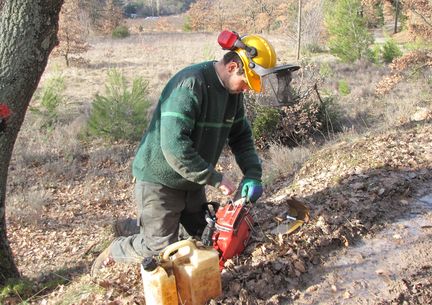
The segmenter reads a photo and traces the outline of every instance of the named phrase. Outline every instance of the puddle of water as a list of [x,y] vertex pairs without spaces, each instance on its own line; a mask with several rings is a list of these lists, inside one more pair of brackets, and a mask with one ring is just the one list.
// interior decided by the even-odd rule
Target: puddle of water
[[[432,255],[428,253],[432,243],[431,235],[432,219],[432,194],[420,198],[413,206],[413,211],[407,218],[392,223],[389,227],[378,234],[372,239],[365,239],[358,245],[348,249],[345,254],[339,255],[324,265],[322,272],[325,278],[322,282],[317,283],[318,276],[314,276],[312,280],[320,286],[319,292],[313,294],[320,296],[319,304],[370,304],[369,300],[389,299],[396,296],[391,295],[390,288],[407,273],[415,267],[414,262],[418,262],[420,258],[425,258],[432,260]],[[299,302],[303,304],[315,304],[306,302]]]

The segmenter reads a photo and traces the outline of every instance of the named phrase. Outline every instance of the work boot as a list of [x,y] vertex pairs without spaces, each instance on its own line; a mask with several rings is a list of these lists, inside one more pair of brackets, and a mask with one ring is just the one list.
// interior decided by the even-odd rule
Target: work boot
[[115,238],[116,237],[124,236],[126,237],[131,236],[137,234],[139,234],[140,230],[139,226],[137,224],[137,220],[133,218],[128,218],[124,219],[117,219],[113,225],[113,230]]
[[112,256],[111,255],[111,245],[110,245],[102,252],[99,255],[95,260],[91,268],[91,277],[95,277],[99,272],[102,269],[113,265],[115,262]]

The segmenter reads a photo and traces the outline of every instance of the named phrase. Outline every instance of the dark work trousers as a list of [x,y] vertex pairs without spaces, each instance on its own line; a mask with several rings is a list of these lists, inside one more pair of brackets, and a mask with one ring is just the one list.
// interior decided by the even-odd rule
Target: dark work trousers
[[158,184],[140,181],[136,181],[135,188],[135,198],[138,210],[138,224],[140,228],[140,233],[130,236],[116,238],[111,245],[111,255],[116,262],[130,263],[137,262],[141,262],[144,257],[157,255],[167,246],[179,240],[179,235],[180,223],[189,236],[201,236],[206,224],[204,206],[206,200],[204,187],[195,191],[184,191],[174,189]]

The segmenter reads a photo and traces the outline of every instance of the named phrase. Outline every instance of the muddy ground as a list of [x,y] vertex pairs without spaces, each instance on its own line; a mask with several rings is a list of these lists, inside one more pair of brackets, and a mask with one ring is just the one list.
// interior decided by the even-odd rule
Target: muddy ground
[[[370,134],[354,140],[348,139],[322,149],[311,158],[294,177],[282,178],[267,188],[265,197],[252,208],[257,223],[252,240],[243,255],[227,263],[223,275],[223,296],[209,304],[432,304],[431,216],[432,176],[432,121],[423,121],[406,124],[389,132]],[[26,301],[31,304],[145,304],[138,266],[119,266],[103,271],[99,278],[92,280],[87,274],[94,259],[112,238],[111,225],[115,219],[133,216],[132,185],[128,179],[130,161],[113,158],[94,160],[82,157],[82,169],[80,179],[60,185],[46,184],[46,191],[50,193],[51,202],[38,211],[39,217],[33,222],[23,222],[18,214],[8,219],[8,233],[17,263],[24,276],[42,284],[54,279],[67,279],[51,289],[43,289],[36,284],[34,296]],[[310,209],[310,221],[293,234],[273,233],[288,209],[287,202],[292,197],[306,203]],[[36,181],[39,175],[48,175],[46,169],[36,166],[24,176]],[[95,166],[95,161],[103,174],[89,178],[90,168]],[[17,178],[12,178],[9,183],[9,192],[17,191]],[[20,177],[19,169],[11,165],[11,177]],[[6,304],[18,304],[19,298],[9,298]]]
[[330,255],[323,264],[310,269],[304,280],[308,287],[300,296],[297,304],[405,304],[429,304],[432,300],[432,265],[432,253],[428,250],[432,245],[431,235],[432,231],[432,189],[429,184],[419,193],[417,201],[411,202],[412,206],[409,212],[400,219],[390,224],[383,230],[371,238],[361,240],[351,247]]

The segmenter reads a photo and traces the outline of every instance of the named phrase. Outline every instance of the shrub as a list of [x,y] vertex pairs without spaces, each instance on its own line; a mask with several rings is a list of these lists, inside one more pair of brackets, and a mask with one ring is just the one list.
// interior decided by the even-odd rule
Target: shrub
[[383,26],[384,24],[384,20],[383,1],[362,1],[362,16],[364,16],[365,21],[368,28],[378,28]]
[[325,51],[324,47],[319,44],[314,42],[315,43],[309,43],[305,45],[305,48],[306,52],[314,54],[315,53],[321,53],[325,52]]
[[104,138],[110,140],[116,140],[123,139],[131,141],[135,141],[140,139],[147,125],[147,113],[151,104],[148,98],[148,83],[141,78],[135,78],[132,83],[132,88],[128,90],[126,79],[121,73],[114,69],[108,72],[108,82],[106,86],[106,95],[96,95],[93,102],[87,129],[89,135]]
[[381,47],[378,45],[374,45],[373,48],[368,50],[367,57],[369,61],[375,64],[379,64],[380,63],[381,51]]
[[312,140],[312,135],[319,130],[322,125],[318,120],[319,104],[311,99],[303,99],[290,106],[283,106],[279,108],[275,108],[270,106],[263,106],[253,102],[253,97],[245,102],[247,115],[251,123],[254,136],[257,147],[262,148],[268,148],[271,143],[277,142],[283,145],[293,147],[305,142]]
[[42,121],[41,124],[41,129],[52,130],[59,117],[59,106],[64,102],[64,98],[63,93],[65,89],[64,79],[62,75],[57,75],[47,80],[40,93],[36,95],[36,100],[39,101],[39,106],[34,106],[29,108],[30,111],[40,117]]
[[322,140],[324,133],[333,132],[337,132],[341,130],[341,113],[336,104],[334,98],[330,95],[319,89],[324,77],[320,74],[332,76],[333,72],[328,64],[323,64],[319,69],[317,65],[313,63],[306,63],[302,65],[302,73],[293,77],[292,86],[292,96],[294,97],[291,103],[287,104],[281,104],[269,90],[263,94],[258,94],[251,92],[246,93],[244,97],[245,112],[247,117],[251,124],[255,137],[255,141],[258,148],[267,148],[273,143],[278,143],[285,146],[294,147],[301,144],[312,143],[316,140]]
[[131,35],[127,27],[122,25],[115,27],[114,30],[112,32],[112,37],[115,38],[125,38]]
[[182,30],[185,32],[191,32],[192,30],[192,28],[190,22],[190,17],[188,16],[187,15],[184,19],[184,24],[183,22]]
[[346,80],[340,80],[338,83],[338,89],[339,93],[343,96],[349,95],[351,91],[349,85]]
[[342,127],[340,123],[342,115],[341,110],[337,106],[335,102],[334,96],[328,96],[322,98],[318,108],[317,119],[321,124],[321,131],[328,134],[333,134],[333,133],[342,131]]
[[415,40],[416,41],[406,43],[404,46],[405,47],[407,51],[415,51],[432,48],[432,42],[428,40],[426,40],[420,37],[416,37]]
[[335,74],[334,73],[332,69],[332,68],[329,63],[325,62],[322,62],[319,68],[319,74],[324,78],[331,77]]
[[293,147],[303,144],[316,141],[318,134],[321,138],[325,132],[333,131],[334,133],[340,129],[339,114],[337,107],[333,102],[333,98],[321,97],[321,93],[319,87],[323,80],[322,74],[332,76],[333,72],[328,64],[323,64],[320,73],[316,64],[306,64],[302,68],[302,74],[297,77],[293,78],[292,87],[292,94],[294,98],[290,104],[279,104],[275,96],[263,94],[256,94],[252,92],[245,94],[244,102],[246,115],[252,126],[256,144],[258,148],[268,148],[270,144],[276,142],[286,146]]
[[322,122],[319,121],[319,103],[315,100],[310,98],[306,98],[291,106],[281,108],[283,115],[278,127],[280,131],[279,137],[274,140],[291,147],[297,146],[303,143],[310,142],[313,140],[313,135],[322,128]]
[[389,38],[383,46],[381,51],[382,53],[382,58],[385,63],[391,63],[395,57],[396,58],[402,56],[403,53],[394,41],[395,40],[390,39]]
[[[10,201],[9,207],[7,212],[8,217],[19,223],[24,224],[35,224],[40,223],[43,219],[43,213],[44,207],[51,202],[52,198],[51,194],[49,192],[42,190],[35,190],[33,191],[24,192],[12,195]],[[45,176],[39,179],[39,183],[44,183]],[[64,172],[64,166],[63,169]]]
[[256,139],[263,138],[267,136],[272,134],[276,128],[279,120],[280,114],[278,109],[268,106],[260,106],[257,110],[257,114],[254,120],[252,128],[253,134]]

